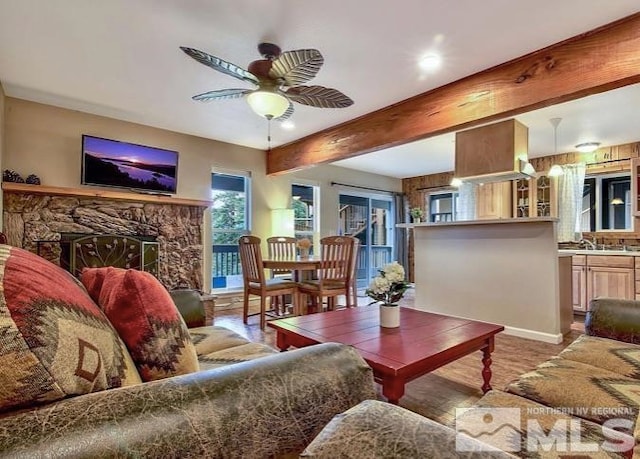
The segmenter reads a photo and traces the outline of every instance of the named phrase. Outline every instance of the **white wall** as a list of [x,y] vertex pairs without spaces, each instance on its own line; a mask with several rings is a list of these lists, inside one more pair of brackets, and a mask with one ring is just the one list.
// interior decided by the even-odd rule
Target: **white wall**
[[[402,190],[401,180],[328,165],[318,166],[291,174],[272,177],[266,176],[266,155],[264,151],[132,123],[13,98],[5,97],[5,120],[0,125],[5,127],[5,150],[1,156],[2,167],[14,169],[24,177],[33,173],[40,177],[43,185],[67,187],[80,187],[81,152],[81,135],[86,134],[175,150],[179,152],[178,182],[177,197],[210,200],[211,170],[217,169],[251,172],[253,205],[252,220],[252,232],[262,238],[271,236],[270,209],[290,207],[291,183],[315,184],[321,186],[321,236],[335,234],[338,227],[338,189],[329,185],[331,181],[378,188],[398,192]],[[205,247],[205,279],[210,278],[211,247]],[[210,240],[210,213],[205,214],[205,240]]]

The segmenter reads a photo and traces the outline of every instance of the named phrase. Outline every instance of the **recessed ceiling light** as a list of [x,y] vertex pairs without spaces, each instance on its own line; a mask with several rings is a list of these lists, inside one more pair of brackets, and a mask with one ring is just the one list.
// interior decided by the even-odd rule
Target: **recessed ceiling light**
[[441,55],[434,53],[428,53],[419,60],[418,64],[421,69],[425,71],[432,71],[436,70],[441,66],[442,60]]
[[598,142],[587,142],[585,143],[581,143],[577,145],[575,145],[576,150],[582,153],[589,153],[594,151],[599,147],[600,143]]
[[295,128],[295,124],[291,121],[290,120],[286,120],[281,123],[281,127],[284,129],[289,130],[291,130]]

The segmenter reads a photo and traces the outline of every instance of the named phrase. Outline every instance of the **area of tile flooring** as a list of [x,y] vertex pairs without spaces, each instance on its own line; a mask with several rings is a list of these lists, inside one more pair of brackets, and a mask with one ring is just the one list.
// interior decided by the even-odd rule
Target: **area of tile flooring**
[[[455,409],[470,406],[482,396],[481,387],[481,353],[477,352],[456,361],[407,384],[405,396],[400,400],[400,405],[422,415],[449,426],[454,424]],[[532,369],[549,357],[557,354],[585,330],[580,317],[577,315],[572,330],[565,338],[563,343],[556,345],[500,334],[496,336],[495,350],[492,356],[492,386],[496,389],[501,389],[521,374]],[[259,328],[257,315],[249,318],[249,325],[243,325],[241,309],[228,309],[214,313],[214,324],[227,327],[255,342],[260,342],[275,347],[275,331],[268,327],[263,333]],[[404,305],[413,306],[411,297],[404,299]],[[360,298],[361,307],[365,307],[368,302],[366,298]]]

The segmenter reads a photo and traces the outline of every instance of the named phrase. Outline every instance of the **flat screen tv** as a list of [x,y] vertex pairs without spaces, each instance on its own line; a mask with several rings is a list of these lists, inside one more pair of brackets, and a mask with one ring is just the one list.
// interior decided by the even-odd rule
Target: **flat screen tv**
[[175,193],[177,186],[177,176],[178,152],[174,151],[85,135],[82,135],[82,184],[126,188],[141,191],[164,193]]

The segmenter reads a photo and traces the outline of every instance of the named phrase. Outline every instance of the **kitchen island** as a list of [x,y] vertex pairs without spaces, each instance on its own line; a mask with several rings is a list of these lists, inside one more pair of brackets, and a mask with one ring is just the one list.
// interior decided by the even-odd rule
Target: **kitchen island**
[[561,343],[563,334],[569,331],[572,318],[571,283],[571,259],[558,254],[556,234],[557,218],[539,217],[531,218],[404,224],[396,225],[413,231],[414,245],[415,307],[422,310],[505,325],[505,333],[546,342]]

